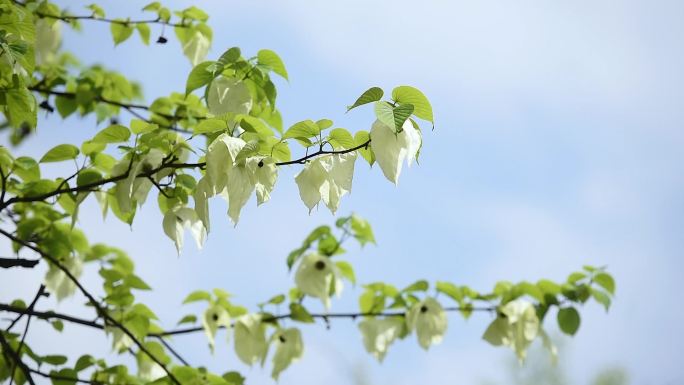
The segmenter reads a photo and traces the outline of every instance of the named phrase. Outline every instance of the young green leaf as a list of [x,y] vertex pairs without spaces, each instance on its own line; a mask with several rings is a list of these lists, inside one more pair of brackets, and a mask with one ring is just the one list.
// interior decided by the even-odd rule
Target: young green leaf
[[353,105],[347,107],[347,111],[362,105],[378,101],[381,99],[384,93],[382,89],[378,87],[372,87],[367,90],[357,99]]
[[79,150],[76,146],[69,144],[61,144],[56,146],[51,149],[40,159],[40,163],[44,163],[57,162],[67,160],[74,159],[79,155]]
[[558,312],[557,317],[558,324],[561,330],[565,333],[569,335],[574,335],[579,328],[580,324],[580,316],[577,310],[573,307],[569,307],[565,308],[561,308]]
[[274,72],[287,80],[288,80],[288,74],[284,65],[280,57],[273,51],[266,49],[262,49],[257,53],[257,57],[258,63],[269,68]]
[[434,121],[432,107],[426,96],[416,88],[408,86],[398,86],[392,92],[392,99],[399,104],[410,104],[414,106],[413,114],[419,118],[430,122],[434,124]]

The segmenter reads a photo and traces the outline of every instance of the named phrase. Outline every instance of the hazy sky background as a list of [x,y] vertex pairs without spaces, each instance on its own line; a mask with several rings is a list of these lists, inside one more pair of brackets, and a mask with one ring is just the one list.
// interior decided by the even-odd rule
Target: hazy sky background
[[[373,119],[370,107],[344,115],[345,107],[370,86],[414,85],[425,92],[434,105],[436,130],[425,130],[420,165],[404,171],[397,189],[379,171],[359,160],[352,195],[343,199],[339,214],[355,211],[373,223],[379,246],[359,250],[353,247],[345,258],[355,265],[360,283],[381,280],[403,286],[418,278],[447,280],[487,291],[497,280],[561,279],[584,264],[607,265],[619,284],[613,309],[607,314],[596,304],[585,306],[578,336],[565,342],[561,356],[576,384],[586,384],[597,371],[615,364],[626,367],[634,384],[674,384],[683,383],[684,312],[680,303],[684,214],[684,107],[683,3],[679,1],[343,1],[278,1],[191,2],[210,13],[215,42],[208,58],[215,58],[231,46],[240,46],[247,57],[266,47],[277,51],[285,61],[291,82],[279,81],[279,103],[286,125],[305,119],[329,118],[349,130],[369,129]],[[272,200],[257,210],[253,199],[243,211],[238,227],[230,225],[223,201],[211,201],[212,231],[201,253],[189,242],[179,259],[170,240],[164,236],[157,204],[150,203],[138,214],[132,231],[112,217],[103,222],[92,200],[81,213],[80,223],[91,239],[123,247],[135,258],[139,272],[156,290],[143,296],[170,328],[183,314],[202,311],[202,307],[179,305],[191,289],[221,287],[234,294],[236,302],[252,306],[293,285],[284,263],[286,256],[314,226],[335,221],[325,207],[309,216],[292,179],[299,167],[282,170]],[[491,316],[477,313],[467,322],[452,314],[446,341],[425,353],[412,338],[395,344],[381,365],[365,352],[355,325],[347,320],[335,321],[328,332],[323,325],[304,326],[305,358],[282,374],[280,384],[349,384],[358,370],[366,373],[372,384],[474,384],[486,379],[505,380],[509,350],[488,346],[480,337]],[[168,45],[144,47],[136,36],[114,49],[107,24],[85,22],[83,33],[65,32],[64,49],[77,51],[84,64],[101,63],[143,83],[146,101],[183,89],[190,66],[170,30]],[[211,357],[202,335],[178,337],[173,343],[191,363],[221,371],[241,369],[251,384],[270,384],[270,367],[246,369],[224,342]],[[15,151],[38,157],[55,144],[86,139],[98,131],[93,118],[61,120],[53,115],[39,128],[40,133]],[[64,336],[55,337],[48,327],[32,329],[28,341],[55,353],[108,352],[109,343],[99,334],[68,324]],[[2,302],[21,294],[28,300],[36,289],[42,270],[2,272]],[[144,2],[99,1],[109,16],[138,16]],[[346,287],[345,298],[334,302],[333,310],[356,310],[359,291]],[[83,299],[77,296],[58,305],[60,311],[79,309]],[[84,282],[93,289],[99,285],[94,267],[86,271]],[[75,13],[83,14],[82,1],[61,1]],[[192,3],[175,1],[167,4],[177,10]],[[554,313],[547,320],[547,329],[556,330]],[[161,27],[152,27],[154,41]],[[39,308],[54,306],[44,300]]]

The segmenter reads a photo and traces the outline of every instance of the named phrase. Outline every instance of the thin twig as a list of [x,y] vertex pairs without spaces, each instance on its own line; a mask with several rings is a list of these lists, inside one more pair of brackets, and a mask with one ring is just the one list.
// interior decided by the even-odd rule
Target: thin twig
[[[31,318],[29,314],[27,319],[20,343],[17,349],[17,353],[20,357],[21,351],[24,346],[26,337],[30,326]],[[35,296],[33,300],[27,309],[32,310],[35,306],[40,297],[44,295],[45,291],[45,285],[41,284],[38,291]],[[14,376],[17,366],[16,361],[12,369],[10,380],[10,385],[12,385],[14,380]],[[7,328],[8,332],[15,323],[20,319],[22,315],[21,315]]]
[[167,350],[179,360],[183,365],[188,366],[192,366],[174,349],[173,349],[171,345],[166,341],[165,341],[163,337],[159,336],[158,335],[158,340],[165,346]]

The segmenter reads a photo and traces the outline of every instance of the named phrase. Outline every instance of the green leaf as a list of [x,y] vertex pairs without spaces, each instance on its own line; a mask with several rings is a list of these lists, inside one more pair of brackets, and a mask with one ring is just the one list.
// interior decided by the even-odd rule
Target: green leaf
[[580,324],[580,316],[577,310],[573,307],[566,307],[568,308],[563,308],[558,311],[557,319],[560,329],[565,333],[569,335],[574,335],[579,328]]
[[362,246],[369,242],[375,244],[375,237],[369,222],[354,213],[351,217],[351,229],[354,236],[361,245]]
[[402,132],[404,123],[409,119],[414,110],[414,106],[410,104],[403,104],[396,107],[392,110],[395,128],[396,128],[397,132]]
[[615,289],[615,282],[612,276],[606,273],[600,273],[593,276],[593,281],[599,285],[612,295],[614,295]]
[[430,103],[426,96],[422,92],[415,88],[408,86],[398,86],[392,92],[392,99],[401,104],[410,104],[414,106],[413,114],[419,118],[434,123],[432,108]]
[[67,357],[62,355],[47,355],[42,357],[42,361],[49,364],[54,365],[61,365],[67,362]]
[[142,134],[153,131],[158,129],[158,125],[153,123],[149,123],[145,121],[138,119],[133,119],[130,121],[131,131],[135,134]]
[[336,149],[349,149],[355,147],[355,142],[350,132],[345,129],[341,128],[336,128],[331,131],[329,135],[328,140]]
[[131,36],[133,32],[133,28],[128,24],[124,24],[125,20],[119,19],[115,20],[120,22],[115,22],[111,23],[110,28],[111,33],[115,44],[115,46],[125,41]]
[[591,294],[594,299],[598,302],[603,305],[606,311],[606,313],[609,309],[611,304],[611,300],[609,295],[602,291],[597,289],[592,288],[591,290]]
[[381,99],[384,94],[384,92],[381,88],[377,87],[372,87],[367,90],[357,99],[353,105],[347,107],[347,111],[362,105],[378,101]]
[[130,132],[128,128],[122,125],[114,124],[102,130],[96,134],[92,141],[96,143],[114,143],[127,142],[130,137]]
[[60,332],[63,330],[64,325],[62,321],[60,320],[55,320],[50,322],[54,329]]
[[77,361],[75,366],[74,369],[78,372],[87,368],[95,364],[96,360],[90,355],[82,355]]
[[209,119],[205,119],[195,126],[194,131],[195,134],[211,133],[219,131],[223,131],[228,128],[227,124],[224,120],[211,118]]
[[187,323],[193,324],[197,322],[197,316],[190,314],[188,315],[186,315],[176,324],[179,325]]
[[105,13],[103,9],[99,6],[96,4],[91,4],[87,6],[86,7],[86,8],[92,11],[92,15],[95,17],[103,18],[105,17]]
[[188,76],[186,83],[186,95],[190,94],[194,90],[209,84],[214,78],[220,74],[224,67],[220,63],[212,61],[206,61],[199,64],[193,68]]
[[419,280],[403,289],[402,292],[425,291],[429,290],[429,283],[425,280]]
[[76,146],[69,144],[61,144],[56,146],[51,149],[40,159],[40,163],[44,163],[57,162],[71,159],[75,159],[79,154],[79,150]]
[[261,49],[257,54],[258,63],[269,68],[274,72],[289,81],[288,74],[284,65],[280,57],[273,51],[265,49]]
[[305,323],[313,323],[314,319],[305,307],[298,303],[291,303],[289,307],[290,308],[291,318],[293,320]]
[[294,124],[287,130],[283,136],[283,139],[296,138],[302,138],[307,139],[318,135],[320,131],[317,125],[311,120],[305,120]]
[[461,290],[455,285],[451,283],[442,281],[438,281],[436,284],[436,290],[448,296],[456,301],[460,303],[463,299],[463,294]]
[[354,285],[356,284],[356,279],[355,275],[354,270],[351,264],[345,261],[336,261],[335,264],[339,271],[342,276],[347,279]]
[[231,371],[224,374],[222,377],[224,379],[230,384],[227,385],[243,385],[245,381],[245,377],[240,374],[240,373],[235,371]]
[[78,107],[77,101],[73,98],[62,96],[56,96],[55,101],[56,109],[62,118],[66,118],[76,111]]
[[25,88],[23,88],[9,90],[5,93],[7,118],[10,124],[14,127],[20,127],[25,124],[32,128],[36,127],[37,119],[37,109],[34,96]]
[[[375,155],[370,146],[371,145],[366,145],[358,150],[361,155],[369,164],[371,167],[375,161]],[[368,142],[370,139],[369,132],[363,130],[356,132],[354,137],[355,147]]]
[[280,304],[284,302],[286,298],[284,294],[280,294],[273,297],[268,300],[267,303],[270,304],[276,305]]
[[210,293],[200,290],[198,290],[191,293],[184,299],[182,303],[185,304],[193,302],[202,301],[211,301],[211,297]]
[[219,59],[218,62],[224,65],[228,65],[229,64],[234,63],[239,59],[241,55],[241,51],[239,47],[232,47],[223,53]]
[[94,169],[87,169],[78,173],[77,180],[77,186],[81,186],[88,185],[101,181],[103,178],[102,174],[98,171]]
[[161,8],[161,4],[159,2],[155,1],[151,3],[150,3],[143,8],[142,10],[145,11],[157,11]]
[[145,45],[149,45],[150,39],[150,28],[148,24],[144,23],[140,23],[136,25],[136,28],[140,36],[142,41]]

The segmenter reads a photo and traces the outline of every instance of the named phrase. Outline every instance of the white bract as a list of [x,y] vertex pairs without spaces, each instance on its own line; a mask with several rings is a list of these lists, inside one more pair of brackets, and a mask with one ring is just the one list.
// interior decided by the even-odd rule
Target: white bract
[[275,185],[278,174],[278,168],[272,158],[267,158],[253,157],[248,160],[247,165],[250,169],[253,175],[257,198],[257,205],[264,203],[270,199],[270,195]]
[[364,347],[370,353],[379,361],[382,362],[387,352],[389,347],[397,338],[403,334],[406,324],[402,317],[388,317],[383,319],[375,318],[368,318],[360,322],[358,326],[362,334]]
[[248,114],[252,106],[252,99],[250,91],[244,82],[233,78],[229,78],[221,76],[213,80],[209,86],[207,93],[207,105],[210,113],[214,115],[222,115],[227,113],[238,114]]
[[208,340],[211,351],[213,352],[216,333],[219,327],[230,327],[230,316],[225,308],[215,304],[205,310],[202,319],[202,325]]
[[163,228],[166,235],[174,241],[178,253],[179,255],[183,246],[184,236],[184,230],[189,229],[195,240],[198,248],[201,249],[206,237],[206,229],[194,210],[186,207],[182,207],[167,211],[163,219]]
[[[45,277],[44,283],[49,292],[55,295],[58,301],[73,295],[76,289],[76,285],[61,269],[51,263],[49,269]],[[73,255],[65,258],[61,263],[75,278],[79,278],[82,273],[83,267],[83,262],[80,257]]]
[[303,344],[301,334],[299,330],[295,328],[288,328],[277,332],[273,335],[272,340],[276,345],[276,351],[272,359],[273,365],[272,376],[276,381],[278,378],[280,373],[288,367],[292,363],[302,357],[303,353]]
[[57,55],[57,51],[61,43],[61,37],[62,23],[59,21],[53,20],[46,18],[39,18],[35,24],[36,31],[35,48],[35,61],[36,65],[39,65],[53,62]]
[[[155,169],[160,166],[164,156],[163,152],[157,149],[152,149],[140,159],[131,163],[129,158],[122,159],[112,170],[112,175],[117,175],[124,174],[130,168],[127,178],[121,181],[116,184],[115,193],[118,205],[121,212],[126,213],[135,209],[134,203],[140,206],[144,203],[149,192],[154,184],[147,178],[136,177],[143,171]],[[166,175],[165,173],[156,173],[154,177],[157,182]]]
[[427,297],[426,299],[413,305],[407,314],[406,318],[407,325],[410,331],[415,330],[417,335],[420,346],[427,350],[431,345],[440,343],[447,328],[447,316],[440,303],[433,298]]
[[207,168],[207,175],[213,188],[213,194],[217,194],[224,190],[227,182],[228,175],[234,166],[234,162],[239,152],[247,144],[243,139],[232,137],[229,134],[225,133],[219,136],[209,145],[206,156]]
[[[483,338],[494,346],[507,346],[514,350],[521,364],[526,356],[526,350],[531,343],[538,335],[540,328],[540,323],[533,304],[523,299],[517,299],[506,304],[500,310],[502,316],[497,317],[489,326],[485,332]],[[552,345],[549,340],[547,345],[552,352],[556,349]]]
[[228,134],[222,134],[209,146],[206,157],[207,163],[207,174],[198,184],[194,197],[196,207],[200,207],[200,219],[208,224],[208,207],[206,201],[210,197],[219,193],[228,203],[229,207],[228,214],[234,224],[238,223],[241,210],[247,202],[255,188],[257,192],[257,203],[261,204],[270,199],[270,194],[275,185],[277,177],[277,168],[271,158],[265,157],[252,157],[239,164],[235,163],[237,156],[247,143],[239,138],[232,137]]
[[155,362],[150,358],[146,355],[138,355],[138,374],[140,378],[147,382],[152,382],[164,377],[167,375],[165,371],[162,366]]
[[319,158],[308,163],[300,173],[295,178],[297,184],[299,189],[301,199],[310,211],[322,200],[331,211],[334,214],[339,206],[340,198],[351,191],[354,171],[354,166],[357,155],[356,152],[342,154],[336,154]]
[[261,316],[257,314],[247,314],[237,319],[234,326],[234,343],[236,353],[241,361],[250,366],[257,362],[263,362],[267,354],[268,348],[268,344],[266,338],[266,327],[261,321]]
[[299,290],[304,294],[321,299],[326,309],[330,307],[331,284],[333,288],[333,293],[339,296],[343,288],[343,285],[336,268],[329,258],[315,253],[311,253],[304,256],[301,260],[295,275],[295,282]]
[[193,67],[197,65],[202,62],[205,58],[207,54],[211,44],[211,40],[200,31],[196,31],[193,36],[186,41],[183,45],[183,52],[185,56],[189,59]]
[[377,162],[387,179],[396,184],[399,178],[404,160],[407,160],[409,167],[416,158],[421,145],[421,136],[419,131],[415,128],[409,119],[403,124],[401,133],[396,133],[395,129],[383,123],[377,119],[373,124],[370,133],[371,142],[370,144]]
[[124,352],[133,345],[133,340],[118,327],[109,327],[105,327],[105,332],[111,333],[112,339],[112,348],[115,352],[120,353]]

